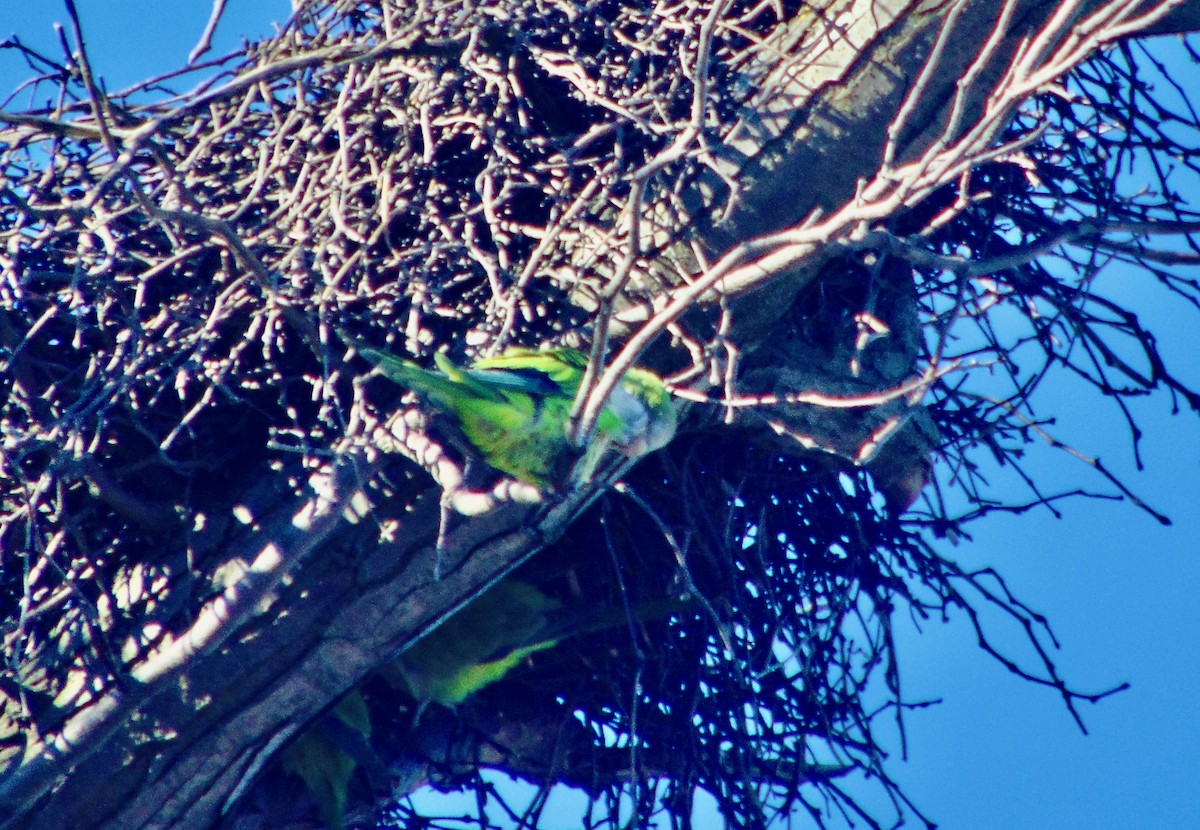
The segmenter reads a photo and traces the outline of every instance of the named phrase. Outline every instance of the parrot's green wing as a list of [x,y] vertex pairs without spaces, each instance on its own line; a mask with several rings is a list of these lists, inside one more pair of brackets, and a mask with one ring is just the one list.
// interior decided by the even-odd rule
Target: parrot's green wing
[[499,355],[480,359],[471,364],[471,369],[480,371],[510,373],[540,384],[554,384],[558,393],[574,397],[578,390],[589,360],[583,353],[576,349],[566,347],[537,350],[514,346]]
[[[661,448],[673,438],[677,424],[677,413],[672,396],[659,376],[645,369],[634,368],[627,371],[598,418],[597,433],[612,441],[626,456],[637,457]],[[562,393],[574,399],[588,364],[588,356],[576,349],[564,347],[554,349],[536,350],[513,348],[498,356],[479,360],[472,364],[472,368],[534,374],[542,378],[549,378],[561,388]]]
[[360,347],[360,353],[378,365],[388,377],[416,391],[436,410],[447,416],[466,440],[489,465],[522,481],[547,489],[561,480],[572,459],[564,428],[573,398],[547,377],[496,369],[462,369],[440,354],[435,357],[441,371],[431,371],[369,347]]

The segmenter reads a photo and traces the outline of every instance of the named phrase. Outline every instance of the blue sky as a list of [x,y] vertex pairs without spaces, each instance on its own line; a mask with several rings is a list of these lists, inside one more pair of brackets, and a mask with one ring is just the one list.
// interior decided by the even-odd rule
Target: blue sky
[[[112,92],[166,71],[182,67],[199,39],[212,11],[212,0],[77,0],[76,5],[82,22],[87,50],[95,71],[103,78]],[[70,27],[65,4],[56,0],[0,0],[0,41],[14,34],[24,43],[54,58],[62,59],[53,24],[61,21],[69,37]],[[271,35],[275,21],[282,25],[292,14],[289,0],[230,0],[209,52],[200,61],[238,49],[244,37],[254,40]],[[13,50],[0,50],[0,94],[6,94],[29,74]]]
[[[1040,412],[1057,416],[1056,434],[1102,460],[1157,509],[1171,516],[1175,526],[1166,529],[1128,503],[1076,499],[1058,505],[1065,517],[1057,521],[1045,509],[1022,516],[995,516],[971,527],[975,541],[962,543],[949,554],[968,566],[996,566],[1020,598],[1049,617],[1063,649],[1056,656],[1065,675],[1081,690],[1097,691],[1128,681],[1131,689],[1096,705],[1080,704],[1090,735],[1082,735],[1053,691],[1023,683],[977,649],[964,619],[924,623],[920,635],[900,616],[896,622],[907,698],[941,699],[943,703],[907,715],[908,763],[895,758],[890,770],[925,813],[947,830],[1200,827],[1200,708],[1195,690],[1200,677],[1200,498],[1200,421],[1192,412],[1171,418],[1165,394],[1136,402],[1147,471],[1134,471],[1127,430],[1116,409],[1060,376],[1046,385]],[[78,0],[93,66],[113,90],[182,64],[198,39],[211,10],[211,0]],[[1115,270],[1099,278],[1136,306],[1183,377],[1200,387],[1196,313],[1159,295],[1144,276]],[[0,39],[14,33],[30,45],[55,52],[54,20],[67,20],[64,6],[52,0],[0,0]],[[264,36],[291,14],[287,0],[230,0],[213,54],[236,48],[243,36]],[[1060,488],[1106,489],[1101,479],[1060,451],[1034,448],[1030,469]],[[28,73],[9,50],[0,50],[0,94],[12,89]],[[1003,471],[993,472],[1003,492],[1021,492]]]

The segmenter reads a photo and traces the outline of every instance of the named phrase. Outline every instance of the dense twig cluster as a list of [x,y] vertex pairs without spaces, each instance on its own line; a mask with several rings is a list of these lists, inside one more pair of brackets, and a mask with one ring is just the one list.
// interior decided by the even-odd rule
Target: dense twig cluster
[[[394,428],[405,460],[376,452],[401,393],[383,382],[358,382],[339,330],[419,359],[444,346],[459,357],[549,341],[591,347],[593,359],[577,408],[582,435],[621,370],[640,357],[673,374],[680,394],[694,399],[682,437],[568,524],[523,572],[563,599],[617,609],[675,594],[690,599],[686,610],[570,639],[452,712],[424,712],[380,675],[366,681],[377,755],[393,779],[355,784],[363,804],[393,800],[396,817],[411,817],[410,789],[426,781],[492,790],[479,769],[501,768],[539,785],[526,816],[535,824],[551,786],[565,781],[589,793],[593,826],[618,825],[632,803],[643,821],[661,810],[686,827],[698,787],[712,793],[732,826],[756,827],[799,808],[821,822],[833,810],[875,826],[844,779],[867,771],[907,813],[873,733],[879,715],[900,717],[904,702],[888,620],[899,607],[930,616],[964,609],[987,647],[1019,674],[1080,699],[1056,670],[1047,622],[1010,595],[997,574],[964,572],[930,546],[977,514],[1030,506],[992,503],[974,455],[980,448],[1009,464],[1044,427],[1030,400],[1050,367],[1067,367],[1118,403],[1162,385],[1200,411],[1200,395],[1171,373],[1139,319],[1097,288],[1097,273],[1113,262],[1132,263],[1195,307],[1200,286],[1178,268],[1197,265],[1200,218],[1178,195],[1197,171],[1197,117],[1182,89],[1164,98],[1145,83],[1154,61],[1129,45],[1080,61],[1157,14],[1127,3],[1061,3],[1007,55],[1016,1],[1006,3],[945,101],[927,103],[953,56],[957,10],[930,32],[928,55],[879,134],[880,160],[849,183],[813,168],[828,189],[772,215],[766,174],[797,156],[796,136],[836,111],[820,67],[853,40],[839,4],[486,2],[380,3],[311,3],[274,39],[222,64],[188,94],[163,93],[188,72],[108,95],[79,47],[62,60],[26,53],[40,75],[23,94],[28,113],[0,115],[0,361],[3,371],[0,602],[4,602],[0,769],[60,753],[76,717],[98,701],[137,701],[233,636],[250,643],[311,598],[305,576],[339,556],[355,572],[428,501],[427,470],[442,462],[410,420]],[[250,551],[260,530],[309,495],[309,477],[347,457],[372,459],[352,471],[376,503],[370,527],[334,537],[331,519],[304,549],[327,545],[320,567],[296,555],[266,581]],[[269,761],[305,720],[265,734],[224,809],[229,822],[246,803],[271,814],[270,787],[299,787]],[[168,764],[172,725],[143,714],[124,728],[147,775]],[[1025,627],[1038,669],[992,649],[986,627],[997,612]],[[922,511],[898,518],[924,484],[935,443],[948,471]],[[153,661],[186,640],[189,646],[165,673]],[[1152,232],[1184,238],[1175,250],[1149,247]],[[337,676],[324,702],[363,678]],[[247,572],[267,585],[246,600]],[[217,639],[212,620],[233,620]]]

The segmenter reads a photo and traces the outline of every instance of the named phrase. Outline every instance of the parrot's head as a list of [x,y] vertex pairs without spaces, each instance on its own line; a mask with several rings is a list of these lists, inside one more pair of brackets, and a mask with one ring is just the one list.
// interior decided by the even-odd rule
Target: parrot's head
[[627,457],[636,458],[657,450],[669,443],[674,436],[677,425],[677,413],[673,399],[660,378],[651,371],[635,368],[627,371],[618,386],[610,396],[608,406],[620,419],[624,428],[621,434],[613,438],[617,448]]

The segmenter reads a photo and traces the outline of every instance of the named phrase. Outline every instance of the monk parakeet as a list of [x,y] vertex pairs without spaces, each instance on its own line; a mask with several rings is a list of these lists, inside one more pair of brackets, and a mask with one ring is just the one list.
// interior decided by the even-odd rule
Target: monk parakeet
[[348,730],[364,739],[370,738],[371,725],[366,703],[361,694],[356,691],[346,696],[328,713],[285,749],[281,756],[282,768],[303,778],[328,830],[342,830],[350,780],[358,764],[354,756],[348,751],[338,733]]
[[[439,371],[432,371],[382,351],[359,344],[358,350],[393,380],[416,391],[434,408],[451,419],[468,444],[492,467],[539,488],[554,488],[576,457],[566,434],[567,422],[587,365],[587,356],[571,347],[536,350],[514,347],[497,356],[479,359],[466,368],[457,366],[441,352],[434,355]],[[576,472],[585,481],[609,446],[634,459],[665,446],[675,434],[677,416],[672,398],[659,377],[648,370],[633,368],[626,373],[598,417],[595,438],[583,451],[584,457]]]
[[529,583],[510,577],[497,583],[404,652],[393,666],[410,692],[418,701],[432,701],[452,708],[471,695],[501,678],[528,656],[557,644],[558,640],[543,630],[549,614],[561,607],[560,603]]
[[633,608],[569,608],[531,584],[510,576],[497,583],[404,652],[389,668],[417,700],[453,707],[504,676],[531,655],[558,645],[563,639],[628,624],[630,619],[641,620],[666,617],[687,607],[688,601],[672,598],[638,604]]

